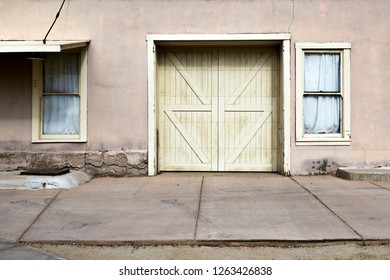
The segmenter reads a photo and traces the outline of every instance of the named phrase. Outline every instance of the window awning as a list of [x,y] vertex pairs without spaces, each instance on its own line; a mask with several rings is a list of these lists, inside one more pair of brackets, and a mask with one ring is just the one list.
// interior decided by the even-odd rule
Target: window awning
[[90,42],[89,40],[79,41],[47,41],[44,45],[42,40],[38,41],[0,41],[0,53],[14,53],[37,52],[60,52],[66,50],[78,48],[87,46]]

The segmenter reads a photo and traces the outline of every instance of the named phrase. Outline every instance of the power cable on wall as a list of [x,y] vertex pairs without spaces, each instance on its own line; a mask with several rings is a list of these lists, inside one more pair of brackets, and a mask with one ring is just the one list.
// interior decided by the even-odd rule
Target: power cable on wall
[[57,13],[53,22],[46,35],[43,40],[43,44],[46,44],[46,40],[50,32],[55,24],[57,20],[60,15],[60,13],[64,5],[65,1],[66,0],[63,0],[63,1],[58,12]]

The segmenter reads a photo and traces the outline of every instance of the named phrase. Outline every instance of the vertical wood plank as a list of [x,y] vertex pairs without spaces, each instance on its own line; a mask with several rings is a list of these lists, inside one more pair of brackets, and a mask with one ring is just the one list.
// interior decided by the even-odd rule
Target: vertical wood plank
[[[210,159],[209,168],[214,171],[237,170],[270,170],[270,165],[276,171],[277,139],[278,79],[278,60],[270,49],[255,48],[251,47],[243,48],[232,47],[228,48],[190,48],[166,47],[165,52],[174,54],[176,58],[175,65],[169,57],[165,56],[164,69],[159,69],[159,74],[164,77],[159,93],[159,116],[164,112],[164,107],[185,105],[194,106],[188,111],[181,109],[159,117],[159,128],[163,135],[159,144],[163,145],[160,162],[168,167],[173,166],[182,170],[206,170],[202,162],[207,162],[206,158]],[[203,95],[203,99],[209,100],[210,109],[197,111],[197,106],[204,104],[194,92],[194,88]],[[263,112],[262,105],[270,105],[271,111]],[[259,123],[262,115],[269,116],[263,123]],[[231,98],[235,99],[234,104],[227,104]],[[234,96],[237,92],[238,87],[240,92],[238,96]],[[201,152],[203,160],[198,159]],[[260,69],[253,68],[261,64]],[[234,108],[226,112],[227,107]],[[258,104],[259,110],[255,109]],[[262,56],[268,54],[267,58]]]
[[224,156],[225,150],[225,123],[224,118],[225,120],[225,111],[224,107],[226,86],[226,81],[225,76],[226,72],[225,65],[225,53],[219,48],[219,71],[218,87],[219,91],[218,98],[218,171],[225,171],[225,154]]

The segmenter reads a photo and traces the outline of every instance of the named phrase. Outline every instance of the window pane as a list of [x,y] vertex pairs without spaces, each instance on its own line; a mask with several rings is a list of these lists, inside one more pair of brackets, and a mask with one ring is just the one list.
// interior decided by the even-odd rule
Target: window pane
[[47,54],[47,60],[44,61],[44,70],[43,93],[79,93],[79,54]]
[[58,95],[47,95],[43,97],[43,134],[53,134],[70,135],[79,134],[79,109],[80,103],[78,95],[66,95],[62,96]]
[[328,133],[340,133],[340,96],[304,96],[304,125],[305,133],[315,134]]
[[326,53],[305,53],[304,78],[304,88],[305,92],[340,92],[340,54]]

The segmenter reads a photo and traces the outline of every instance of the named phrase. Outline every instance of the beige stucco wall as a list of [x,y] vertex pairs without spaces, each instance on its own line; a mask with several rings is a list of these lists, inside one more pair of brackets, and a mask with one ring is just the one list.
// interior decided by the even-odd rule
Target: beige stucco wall
[[[291,33],[291,174],[305,174],[333,170],[337,165],[390,164],[389,118],[390,98],[388,91],[390,87],[390,23],[390,1],[384,0],[294,0],[214,0],[210,1],[194,0],[67,0],[60,16],[48,39],[53,40],[90,39],[88,69],[88,142],[80,144],[31,144],[31,86],[28,79],[31,74],[29,63],[20,56],[4,58],[4,54],[0,56],[0,151],[56,152],[91,151],[124,151],[128,154],[147,150],[147,75],[146,34],[258,33]],[[325,147],[321,146],[299,147],[295,145],[295,54],[294,43],[299,42],[351,42],[351,118],[352,146]],[[38,40],[43,39],[55,16],[62,1],[44,0],[1,0],[0,5],[0,40]]]

